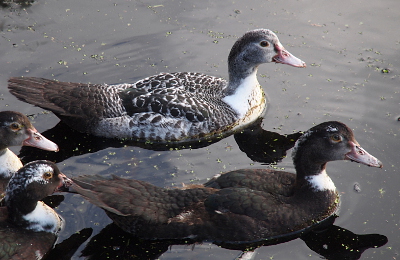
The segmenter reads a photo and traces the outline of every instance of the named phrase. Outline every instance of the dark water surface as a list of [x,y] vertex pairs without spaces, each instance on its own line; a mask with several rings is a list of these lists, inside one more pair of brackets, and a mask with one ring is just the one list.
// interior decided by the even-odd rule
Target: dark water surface
[[[262,124],[263,130],[287,134],[305,130],[323,121],[338,120],[347,124],[354,130],[357,140],[365,149],[383,162],[384,169],[370,168],[350,162],[334,162],[328,164],[328,172],[342,195],[339,217],[334,224],[357,234],[380,234],[388,237],[388,243],[382,247],[367,249],[361,259],[400,259],[400,177],[399,170],[400,124],[400,4],[398,0],[376,1],[312,1],[308,0],[272,1],[253,0],[245,1],[122,1],[40,0],[22,9],[14,4],[0,10],[0,109],[17,111],[34,116],[33,121],[40,132],[56,126],[59,120],[52,114],[19,101],[7,91],[7,79],[12,76],[36,76],[65,81],[103,83],[131,82],[161,72],[192,71],[227,77],[227,56],[234,41],[246,31],[257,28],[268,28],[276,31],[283,45],[293,54],[308,63],[305,70],[277,64],[267,64],[259,67],[259,80],[269,97],[270,106]],[[147,181],[159,186],[174,186],[181,187],[182,183],[202,183],[215,174],[235,169],[255,167],[276,167],[293,171],[290,155],[275,166],[266,166],[250,159],[239,148],[232,136],[204,148],[166,151],[154,151],[133,146],[111,147],[62,159],[58,165],[67,176],[86,174],[115,175]],[[111,222],[103,212],[76,195],[67,195],[57,210],[66,219],[66,227],[60,235],[59,242],[85,227],[93,228],[95,235]],[[159,259],[233,259],[240,251],[225,249],[205,242],[196,246],[173,245]],[[257,252],[256,259],[320,259],[320,255],[312,251],[300,238],[283,244],[262,247]],[[75,253],[73,259],[84,259],[79,256],[85,244]],[[361,189],[355,192],[354,183]]]

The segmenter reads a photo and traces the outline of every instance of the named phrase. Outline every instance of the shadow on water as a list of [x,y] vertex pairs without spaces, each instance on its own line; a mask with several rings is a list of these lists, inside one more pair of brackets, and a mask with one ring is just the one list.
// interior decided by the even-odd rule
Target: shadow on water
[[[49,160],[58,163],[72,157],[95,152],[111,147],[118,148],[126,146],[134,146],[155,151],[159,151],[189,149],[194,149],[206,147],[223,139],[222,137],[181,144],[167,143],[167,144],[139,142],[131,140],[121,140],[97,137],[87,134],[79,132],[70,128],[60,121],[56,126],[42,133],[47,138],[56,142],[60,148],[60,151],[56,153],[37,149],[32,147],[25,146],[21,148],[19,156],[24,163],[36,160],[43,159]],[[282,135],[277,133],[264,130],[261,126],[262,120],[259,120],[251,126],[233,135],[239,147],[248,157],[254,161],[269,164],[276,163],[286,156],[286,151],[294,146],[295,142],[302,133],[296,133],[288,135]]]
[[[298,233],[296,236],[282,238],[250,244],[227,244],[219,243],[216,245],[230,250],[253,251],[262,246],[274,245],[298,238],[302,239],[311,250],[328,259],[333,260],[337,259],[346,260],[360,259],[363,252],[369,248],[380,247],[387,243],[387,237],[379,234],[363,234],[359,235],[340,227],[332,225],[336,217],[332,216],[326,220],[323,224],[310,231]],[[112,223],[107,226],[98,234],[91,239],[81,253],[88,259],[157,259],[173,245],[186,245],[194,247],[201,242],[190,240],[146,240],[135,237],[123,231]]]

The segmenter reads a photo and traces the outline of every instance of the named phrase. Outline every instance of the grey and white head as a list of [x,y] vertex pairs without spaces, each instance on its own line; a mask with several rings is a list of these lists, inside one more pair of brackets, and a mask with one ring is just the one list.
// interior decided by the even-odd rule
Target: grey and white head
[[238,66],[255,67],[263,63],[275,62],[290,65],[296,67],[306,67],[305,63],[287,51],[280,42],[276,34],[268,29],[256,29],[246,33],[236,41],[232,48],[228,58],[230,73],[234,70],[239,70]]

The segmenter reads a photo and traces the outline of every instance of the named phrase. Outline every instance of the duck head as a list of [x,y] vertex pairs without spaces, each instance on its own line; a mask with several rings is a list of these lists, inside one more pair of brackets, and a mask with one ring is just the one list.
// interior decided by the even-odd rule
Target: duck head
[[323,165],[323,169],[328,161],[343,160],[349,160],[364,164],[369,166],[382,168],[383,164],[376,158],[363,149],[355,139],[353,132],[348,126],[340,122],[334,121],[322,123],[306,131],[297,141],[293,149],[292,155],[293,161],[296,167],[303,167],[300,165],[306,165],[311,164],[303,158],[309,158],[317,165]]
[[2,111],[0,114],[0,136],[2,136],[1,146],[0,148],[3,149],[12,146],[31,146],[50,151],[59,151],[57,144],[49,140],[40,134],[31,123],[28,118],[24,115],[18,112],[12,111]]
[[14,174],[9,183],[6,190],[5,203],[7,207],[9,220],[14,224],[31,230],[38,231],[57,232],[61,226],[61,220],[55,211],[43,203],[40,200],[56,192],[65,191],[72,185],[72,181],[63,174],[54,163],[42,160],[28,163]]
[[306,67],[305,63],[287,51],[280,42],[276,34],[268,29],[256,29],[246,33],[236,41],[232,48],[228,58],[229,67],[243,66],[243,63],[251,67],[256,67],[261,64],[273,62],[285,64],[297,67]]

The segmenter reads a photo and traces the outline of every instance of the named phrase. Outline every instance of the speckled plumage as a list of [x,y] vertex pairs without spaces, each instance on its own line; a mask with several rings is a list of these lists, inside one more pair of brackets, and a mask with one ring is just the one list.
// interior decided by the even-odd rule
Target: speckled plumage
[[[269,169],[242,169],[219,175],[203,185],[190,186],[183,189],[168,189],[157,187],[144,181],[122,179],[114,176],[111,180],[98,176],[82,176],[74,179],[73,189],[94,204],[104,209],[112,220],[125,231],[147,239],[177,239],[190,238],[198,240],[208,240],[231,243],[253,242],[274,238],[293,235],[327,218],[337,210],[339,199],[335,186],[325,171],[326,165],[329,161],[350,159],[370,166],[381,167],[382,165],[377,159],[366,152],[359,153],[361,148],[355,140],[352,131],[340,122],[329,122],[313,127],[297,145],[297,152],[293,159],[297,174]],[[329,126],[335,126],[338,131],[333,131]]]
[[248,125],[264,114],[266,104],[265,95],[257,80],[256,74],[258,66],[263,63],[274,62],[286,64],[298,67],[305,67],[305,63],[295,57],[285,50],[274,33],[266,28],[248,32],[235,42],[230,53],[228,61],[229,73],[229,81],[219,78],[199,73],[184,72],[170,73],[163,73],[140,80],[132,84],[103,85],[60,82],[39,78],[10,78],[9,83],[10,92],[20,99],[24,101],[52,111],[70,126],[78,131],[90,133],[97,136],[119,138],[124,138],[165,142],[183,142],[205,138],[221,134],[229,134]]

